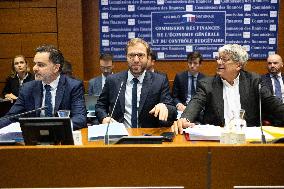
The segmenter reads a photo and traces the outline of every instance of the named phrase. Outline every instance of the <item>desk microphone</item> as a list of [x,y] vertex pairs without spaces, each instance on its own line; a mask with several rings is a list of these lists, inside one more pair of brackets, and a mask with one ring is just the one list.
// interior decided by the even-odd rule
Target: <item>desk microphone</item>
[[258,85],[259,99],[259,112],[260,122],[261,138],[261,142],[262,144],[266,144],[266,140],[265,136],[263,132],[262,121],[262,107],[261,92],[261,84]]
[[120,95],[121,89],[122,91],[122,87],[124,83],[122,80],[118,93],[118,94],[115,101],[112,111],[110,115],[110,119],[107,125],[106,131],[104,139],[105,144],[109,145],[109,127],[111,120],[113,116],[114,110],[116,106],[118,99]]
[[22,116],[25,115],[38,111],[40,111],[46,108],[48,106],[42,106],[44,107],[37,108],[32,110],[17,114],[9,116],[5,116],[1,118],[0,117],[0,121],[8,119],[17,118]]

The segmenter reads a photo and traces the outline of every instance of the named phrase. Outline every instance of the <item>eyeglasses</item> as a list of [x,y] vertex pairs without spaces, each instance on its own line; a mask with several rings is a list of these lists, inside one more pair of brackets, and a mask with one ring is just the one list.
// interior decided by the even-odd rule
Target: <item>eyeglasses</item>
[[108,70],[108,71],[112,69],[112,66],[105,66],[107,67],[103,66],[100,66],[101,70]]
[[145,58],[146,54],[142,53],[129,53],[131,54],[127,54],[127,57],[131,59],[132,60],[137,56],[139,59],[140,60]]
[[215,60],[218,61],[223,61],[221,62],[226,63],[230,61],[231,59],[230,58],[226,58],[217,56],[215,56]]

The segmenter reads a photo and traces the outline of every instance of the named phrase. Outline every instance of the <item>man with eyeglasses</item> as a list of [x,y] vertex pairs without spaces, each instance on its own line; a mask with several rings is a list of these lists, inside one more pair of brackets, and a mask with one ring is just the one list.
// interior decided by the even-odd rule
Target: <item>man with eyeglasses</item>
[[[164,126],[170,126],[176,117],[176,109],[173,105],[172,99],[170,95],[169,84],[166,76],[149,71],[146,70],[148,61],[150,54],[150,48],[147,42],[139,38],[133,38],[127,43],[126,54],[128,65],[128,70],[115,74],[110,75],[107,79],[101,95],[96,105],[96,116],[101,123],[107,123],[115,120],[124,124],[128,128],[135,128],[139,127],[146,128],[152,128]],[[111,120],[110,115],[113,110],[113,120]],[[117,98],[117,103],[115,104]]]
[[198,71],[201,65],[203,59],[201,54],[198,52],[192,52],[187,55],[188,70],[178,73],[175,77],[173,85],[173,91],[172,95],[174,100],[175,105],[178,111],[184,111],[185,108],[188,103],[195,94],[196,92],[196,85],[198,80],[204,77],[204,75]]
[[204,78],[198,82],[196,94],[187,106],[180,119],[173,124],[172,129],[175,133],[183,134],[183,128],[192,127],[195,125],[194,123],[200,111],[204,109],[204,115],[202,123],[205,124],[210,124],[219,126],[223,126],[229,122],[233,117],[235,113],[240,111],[240,109],[245,109],[245,118],[248,126],[256,126],[260,125],[259,110],[259,97],[260,95],[263,109],[275,115],[275,119],[284,124],[284,105],[276,97],[272,95],[269,89],[263,84],[259,90],[261,79],[260,75],[248,72],[243,70],[244,66],[248,59],[248,54],[242,46],[235,44],[228,44],[218,49],[219,56],[217,58],[217,76]]
[[104,86],[106,78],[111,74],[112,74],[112,70],[114,66],[113,63],[113,55],[110,53],[103,53],[105,54],[101,54],[99,59],[101,72],[102,73],[101,75],[91,79],[92,80],[89,80],[88,90],[88,94],[91,96],[92,95],[96,95],[96,96],[100,95]]

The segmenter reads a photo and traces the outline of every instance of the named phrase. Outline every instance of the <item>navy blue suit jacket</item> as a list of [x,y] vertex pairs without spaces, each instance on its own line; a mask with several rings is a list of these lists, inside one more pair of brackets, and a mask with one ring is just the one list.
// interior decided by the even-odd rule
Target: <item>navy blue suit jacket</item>
[[[57,116],[56,113],[59,110],[70,110],[70,116],[72,120],[74,130],[79,129],[86,126],[86,112],[84,96],[84,89],[82,81],[76,80],[61,74],[59,81],[56,93],[55,102],[55,109],[54,107],[55,116]],[[34,80],[24,84],[21,89],[17,100],[10,110],[5,116],[9,116],[17,114],[36,109],[42,107],[42,99],[43,89],[42,82]],[[0,128],[6,126],[11,123],[17,121],[17,119],[6,119],[1,121],[0,122]],[[31,113],[25,116],[32,117],[40,117],[40,111],[36,111],[38,112]]]
[[[188,95],[188,71],[183,71],[185,72],[178,73],[175,77],[173,85],[173,90],[172,94],[174,101],[175,106],[179,103],[181,103],[186,106],[186,102]],[[197,81],[202,78],[205,77],[202,73],[199,73],[197,77]]]
[[[264,75],[262,75],[262,82],[268,87],[269,87],[270,90],[272,94],[275,94],[273,90],[273,87],[271,78],[269,73],[268,73]],[[284,81],[284,75],[280,75],[282,76],[283,83]]]
[[[152,72],[146,71],[146,73],[143,81],[138,112],[138,126],[144,128],[153,128],[163,126],[170,126],[175,119],[177,113],[176,109],[173,105],[172,99],[170,95],[169,84],[166,76]],[[125,95],[127,76],[127,71],[126,71],[111,75],[107,77],[105,85],[96,105],[96,115],[100,122],[109,115],[114,106],[115,101],[122,81],[124,83],[116,106],[113,114],[113,118],[119,122],[123,122],[124,118],[125,106]],[[168,121],[167,123],[160,121],[149,112],[157,103],[164,103],[167,107],[169,112]]]

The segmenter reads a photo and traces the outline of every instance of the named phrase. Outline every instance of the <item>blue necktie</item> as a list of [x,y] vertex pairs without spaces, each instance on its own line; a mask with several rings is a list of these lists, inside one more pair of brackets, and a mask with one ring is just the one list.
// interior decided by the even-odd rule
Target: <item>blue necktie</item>
[[46,107],[45,112],[45,116],[48,117],[52,117],[52,107],[51,92],[51,87],[52,86],[48,85],[43,86],[45,87],[45,105]]
[[132,95],[132,110],[131,123],[131,127],[133,128],[137,128],[137,122],[138,124],[137,117],[137,83],[140,81],[136,78],[133,78],[133,82]]
[[280,98],[282,101],[282,97],[281,88],[280,81],[278,80],[278,76],[276,75],[274,76],[273,76],[275,88],[275,93],[276,97]]
[[192,75],[191,78],[191,98],[196,94],[195,85],[195,76]]

